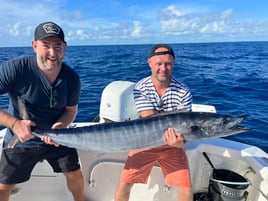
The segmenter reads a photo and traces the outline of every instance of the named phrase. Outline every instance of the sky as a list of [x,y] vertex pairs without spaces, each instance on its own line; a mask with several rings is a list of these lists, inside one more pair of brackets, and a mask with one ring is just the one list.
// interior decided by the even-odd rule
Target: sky
[[34,30],[37,25],[46,21],[53,21],[63,28],[68,45],[102,45],[137,44],[172,43],[227,42],[248,41],[268,41],[268,0],[257,0],[253,1],[245,0],[137,0],[77,0],[73,1],[67,0],[0,0],[0,47],[8,47],[31,46]]

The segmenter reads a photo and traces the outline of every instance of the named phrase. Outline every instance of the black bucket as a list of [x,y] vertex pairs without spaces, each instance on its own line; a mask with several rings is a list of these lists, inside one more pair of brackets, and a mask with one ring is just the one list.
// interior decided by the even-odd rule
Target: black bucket
[[238,174],[229,170],[221,169],[214,169],[213,171],[213,175],[209,182],[209,195],[213,201],[235,201],[233,200],[241,201],[245,201],[247,200],[248,192],[246,191],[247,187],[248,189],[249,183],[245,178]]
[[247,200],[248,192],[246,191],[249,185],[249,181],[247,181],[247,179],[240,175],[232,171],[224,169],[215,169],[205,152],[204,151],[204,155],[212,167],[213,168],[213,172],[212,176],[209,181],[208,193],[211,200],[212,201],[245,201]]

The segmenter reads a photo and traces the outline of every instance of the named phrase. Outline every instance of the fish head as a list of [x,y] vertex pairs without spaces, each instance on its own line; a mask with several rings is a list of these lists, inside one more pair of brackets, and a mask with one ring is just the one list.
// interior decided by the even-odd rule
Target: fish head
[[247,114],[239,115],[223,115],[214,113],[208,114],[207,112],[204,116],[200,118],[195,120],[190,127],[191,128],[191,132],[199,137],[204,138],[223,137],[240,133],[245,132],[250,130],[249,128],[243,127],[239,125],[242,121],[246,119],[248,116]]

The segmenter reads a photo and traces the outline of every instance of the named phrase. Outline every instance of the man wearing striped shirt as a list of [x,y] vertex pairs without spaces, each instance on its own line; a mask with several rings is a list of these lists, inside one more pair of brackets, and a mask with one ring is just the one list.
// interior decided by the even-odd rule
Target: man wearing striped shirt
[[[129,155],[121,176],[119,185],[115,194],[115,201],[128,201],[132,186],[136,183],[147,183],[147,181],[153,165],[158,164],[162,169],[166,185],[175,186],[178,188],[178,201],[191,201],[193,200],[189,167],[188,160],[183,148],[184,140],[183,136],[172,128],[168,128],[163,138],[165,145],[151,149],[130,151]],[[175,55],[173,50],[168,44],[160,44],[154,46],[151,50],[148,60],[148,63],[151,69],[151,76],[144,78],[136,84],[134,91],[134,97],[137,109],[141,117],[144,117],[156,114],[160,112],[164,112],[177,110],[182,111],[191,111],[192,101],[192,97],[190,89],[182,82],[175,79],[172,75],[173,67],[175,59]]]

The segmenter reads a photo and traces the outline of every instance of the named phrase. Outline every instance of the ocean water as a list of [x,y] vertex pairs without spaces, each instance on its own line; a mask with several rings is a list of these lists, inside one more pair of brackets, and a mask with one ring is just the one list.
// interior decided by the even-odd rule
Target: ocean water
[[[194,103],[215,105],[218,113],[229,114],[249,114],[249,116],[241,125],[251,128],[251,131],[231,136],[227,138],[237,141],[243,142],[257,146],[268,152],[268,77],[268,42],[238,42],[236,43],[209,43],[175,44],[172,45],[176,54],[176,61],[174,69],[174,76],[183,81],[191,88],[193,96]],[[65,62],[71,66],[77,71],[81,78],[82,86],[82,91],[78,114],[76,120],[77,122],[92,121],[98,114],[101,94],[106,85],[115,80],[126,80],[135,82],[146,76],[150,75],[150,69],[147,64],[147,56],[152,45],[110,45],[106,46],[68,46],[65,58]],[[0,48],[0,62],[34,53],[31,47],[9,48]],[[1,108],[7,108],[9,98],[5,95],[0,97]]]

